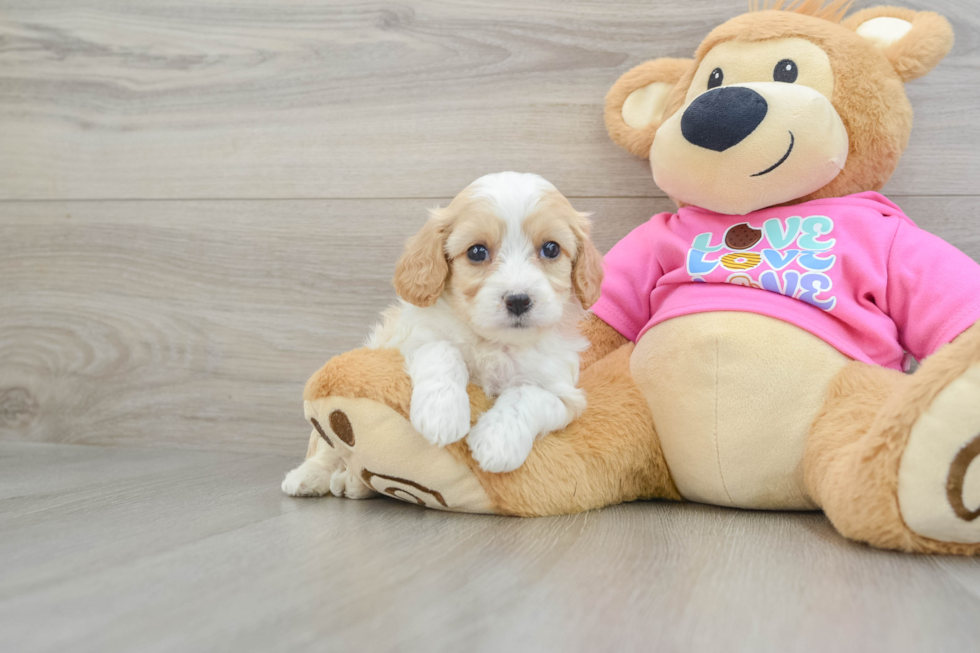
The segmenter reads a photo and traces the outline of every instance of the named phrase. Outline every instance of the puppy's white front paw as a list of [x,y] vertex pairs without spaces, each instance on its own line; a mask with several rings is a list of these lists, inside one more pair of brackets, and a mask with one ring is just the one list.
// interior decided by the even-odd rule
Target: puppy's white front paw
[[367,499],[377,494],[370,488],[351,470],[346,465],[332,472],[330,483],[330,491],[334,496],[355,499]]
[[377,494],[366,485],[343,461],[338,459],[335,466],[324,466],[321,462],[314,459],[309,459],[287,474],[281,486],[283,492],[289,496],[304,497],[332,495],[354,499],[365,499]]
[[290,496],[323,496],[330,493],[331,476],[335,470],[326,467],[312,460],[307,460],[296,468],[288,472],[281,485],[282,492]]
[[411,424],[432,444],[442,447],[465,437],[470,427],[470,402],[465,387],[452,383],[424,383],[416,386],[413,390],[410,413]]
[[498,473],[513,471],[522,465],[531,451],[536,435],[529,432],[527,424],[514,415],[501,412],[496,412],[491,409],[480,418],[467,437],[467,442],[473,457],[484,471]]

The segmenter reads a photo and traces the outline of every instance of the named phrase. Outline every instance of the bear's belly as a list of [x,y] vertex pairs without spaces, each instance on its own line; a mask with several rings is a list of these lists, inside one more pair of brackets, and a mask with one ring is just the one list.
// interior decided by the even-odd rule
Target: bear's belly
[[688,500],[727,506],[762,509],[816,509],[803,483],[803,457],[808,430],[823,404],[829,381],[851,360],[814,335],[778,319],[744,312],[711,312],[674,318],[652,328],[639,340],[631,358],[631,373],[647,398],[670,472],[681,495]]

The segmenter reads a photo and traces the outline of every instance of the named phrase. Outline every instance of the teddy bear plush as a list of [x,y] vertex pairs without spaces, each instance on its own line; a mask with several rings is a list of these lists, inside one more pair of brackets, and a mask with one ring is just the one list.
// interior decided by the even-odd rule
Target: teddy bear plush
[[[624,73],[607,94],[604,120],[613,141],[635,155],[649,158],[654,180],[680,207],[639,226],[607,254],[602,295],[581,327],[592,345],[582,356],[581,382],[589,407],[572,425],[537,442],[525,465],[507,474],[480,471],[463,441],[441,448],[429,445],[408,423],[411,386],[398,351],[362,348],[333,358],[308,381],[304,411],[313,428],[305,462],[287,476],[282,488],[289,494],[364,498],[381,494],[436,509],[532,516],[572,513],[636,499],[684,500],[751,509],[823,510],[843,537],[904,551],[980,554],[980,266],[949,244],[917,228],[896,205],[877,193],[893,172],[908,141],[913,115],[903,84],[929,72],[951,49],[951,25],[938,14],[888,7],[863,10],[846,17],[847,1],[804,0],[738,16],[711,31],[691,59],[655,59]],[[475,386],[469,387],[473,421],[493,403]],[[902,373],[909,354],[923,362],[914,374]]]

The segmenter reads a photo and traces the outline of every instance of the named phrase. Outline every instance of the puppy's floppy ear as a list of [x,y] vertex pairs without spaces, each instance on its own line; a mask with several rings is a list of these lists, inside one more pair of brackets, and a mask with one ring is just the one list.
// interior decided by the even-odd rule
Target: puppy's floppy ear
[[577,213],[577,220],[572,224],[577,240],[577,254],[573,262],[572,277],[573,287],[584,309],[590,308],[599,299],[603,275],[603,257],[592,242],[590,238],[591,226],[588,213]]
[[407,241],[404,252],[397,262],[393,282],[397,294],[406,301],[420,307],[426,307],[434,304],[443,291],[449,270],[448,262],[444,248],[452,223],[445,209],[435,209],[430,212],[430,217],[421,230],[414,235]]
[[933,12],[922,12],[896,7],[876,7],[860,11],[847,18],[843,24],[876,46],[888,60],[904,83],[922,76],[933,69],[949,52],[953,45],[954,35],[950,23],[942,16]]
[[637,156],[647,158],[657,130],[666,116],[670,96],[686,73],[693,73],[693,60],[662,58],[643,63],[624,73],[615,83],[607,94],[605,102],[605,123],[611,139],[619,146]]

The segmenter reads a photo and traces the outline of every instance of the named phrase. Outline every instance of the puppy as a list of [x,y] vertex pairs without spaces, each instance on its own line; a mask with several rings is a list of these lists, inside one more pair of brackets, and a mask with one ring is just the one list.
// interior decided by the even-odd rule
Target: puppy
[[[589,239],[590,225],[586,214],[577,212],[552,184],[537,175],[506,172],[483,176],[464,190],[445,208],[435,209],[421,231],[410,239],[397,265],[393,284],[402,301],[387,312],[368,340],[368,347],[396,347],[404,355],[413,386],[410,414],[411,424],[431,443],[442,446],[466,437],[474,458],[483,470],[502,473],[518,468],[528,457],[535,439],[565,427],[583,411],[587,400],[577,385],[580,354],[589,344],[576,328],[586,309],[597,300],[602,279],[602,257]],[[470,430],[471,417],[467,385],[472,381],[497,401]]]

